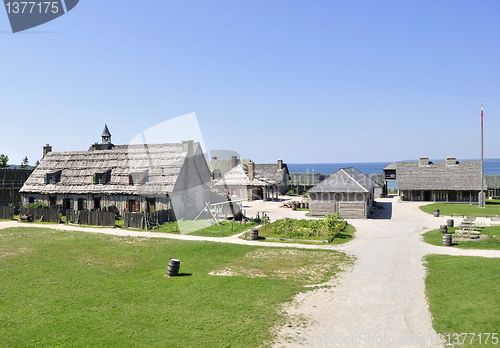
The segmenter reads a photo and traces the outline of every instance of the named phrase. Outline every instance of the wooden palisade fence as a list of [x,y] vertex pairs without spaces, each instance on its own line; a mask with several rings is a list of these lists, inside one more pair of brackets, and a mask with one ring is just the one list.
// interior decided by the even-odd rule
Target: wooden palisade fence
[[145,213],[124,213],[124,228],[133,228],[144,229],[153,226],[157,226],[162,224],[168,222],[172,221],[171,210],[160,210],[155,212]]
[[108,226],[115,227],[115,212],[99,211],[93,211],[83,210],[77,211],[68,209],[66,212],[66,223],[74,223],[87,225],[98,226]]
[[20,207],[20,216],[30,216],[33,221],[47,222],[58,223],[60,222],[60,214],[59,209],[37,208],[32,208]]
[[14,208],[12,207],[4,206],[0,206],[0,219],[7,219],[12,220],[14,217]]

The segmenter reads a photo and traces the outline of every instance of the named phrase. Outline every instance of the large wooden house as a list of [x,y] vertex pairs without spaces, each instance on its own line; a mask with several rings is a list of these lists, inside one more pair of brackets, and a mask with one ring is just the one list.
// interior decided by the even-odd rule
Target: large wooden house
[[23,198],[23,203],[42,202],[52,206],[57,205],[64,209],[85,210],[97,209],[105,207],[115,207],[120,213],[170,209],[174,209],[176,216],[188,217],[202,210],[209,194],[210,182],[210,174],[207,163],[199,143],[189,140],[177,143],[126,145],[112,145],[111,136],[106,125],[103,133],[101,144],[94,144],[86,151],[52,152],[50,148],[44,147],[44,157],[40,164],[32,173],[20,191]]
[[308,189],[309,201],[309,214],[312,216],[322,216],[329,214],[338,213],[341,217],[348,218],[367,218],[373,205],[375,192],[376,181],[369,176],[362,173],[351,167],[349,168],[342,168],[309,190]]
[[[430,161],[428,157],[421,157],[419,162],[396,162],[396,186],[402,201],[419,201],[452,202],[477,203],[481,186],[481,162],[477,161],[457,161],[455,157],[447,157],[445,161],[434,162]],[[486,192],[486,186],[483,182],[483,187]]]

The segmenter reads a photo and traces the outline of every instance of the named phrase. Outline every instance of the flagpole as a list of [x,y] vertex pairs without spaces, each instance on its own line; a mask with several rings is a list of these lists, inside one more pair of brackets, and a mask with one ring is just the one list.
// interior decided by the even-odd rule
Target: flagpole
[[484,162],[483,151],[484,147],[483,142],[483,106],[481,103],[481,190],[479,198],[479,207],[481,208],[485,208],[485,203],[484,182]]

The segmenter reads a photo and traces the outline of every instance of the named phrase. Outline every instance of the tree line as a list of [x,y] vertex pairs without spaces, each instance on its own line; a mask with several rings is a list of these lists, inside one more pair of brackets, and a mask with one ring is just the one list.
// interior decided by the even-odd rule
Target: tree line
[[[8,156],[4,154],[0,154],[0,168],[7,168],[11,166],[11,165],[8,164],[9,158]],[[22,169],[28,169],[29,163],[28,157],[26,155],[19,166]],[[37,160],[34,166],[35,169],[39,164],[40,163],[39,160]]]

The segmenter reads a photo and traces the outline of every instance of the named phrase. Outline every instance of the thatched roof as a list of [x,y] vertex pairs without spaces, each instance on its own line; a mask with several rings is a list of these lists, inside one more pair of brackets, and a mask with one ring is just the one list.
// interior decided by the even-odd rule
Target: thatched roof
[[458,161],[453,165],[449,165],[445,161],[440,162],[432,162],[428,165],[422,165],[418,162],[396,162],[396,171],[397,175],[396,186],[398,190],[481,190],[481,165],[480,161]]
[[310,193],[325,193],[366,192],[370,192],[373,188],[376,182],[371,178],[354,168],[350,167],[348,168],[342,168],[337,171],[321,182],[309,190]]
[[[94,150],[74,152],[52,152],[47,154],[25,183],[20,192],[25,193],[56,194],[117,194],[140,195],[161,195],[173,192],[176,182],[185,162],[187,155],[183,150],[182,143],[173,143],[171,144],[124,145],[115,146],[109,150]],[[143,185],[131,185],[129,177],[135,173],[147,173],[148,178]],[[60,182],[53,184],[45,184],[45,179],[47,175],[61,170],[61,177]],[[98,173],[108,173],[109,177],[108,182],[102,185],[94,184],[94,176]],[[203,156],[199,143],[194,142],[193,147],[193,152],[196,157]],[[203,173],[203,168],[197,168],[198,174]],[[201,163],[195,159],[194,163]]]

